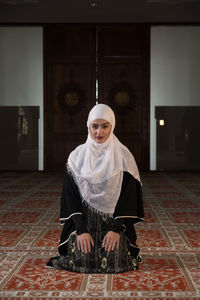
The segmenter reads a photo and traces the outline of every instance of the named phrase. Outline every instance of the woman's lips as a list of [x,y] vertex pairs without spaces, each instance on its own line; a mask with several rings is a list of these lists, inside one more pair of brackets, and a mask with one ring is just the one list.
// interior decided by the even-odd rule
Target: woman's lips
[[100,136],[95,137],[99,140],[104,139],[102,138],[104,137]]

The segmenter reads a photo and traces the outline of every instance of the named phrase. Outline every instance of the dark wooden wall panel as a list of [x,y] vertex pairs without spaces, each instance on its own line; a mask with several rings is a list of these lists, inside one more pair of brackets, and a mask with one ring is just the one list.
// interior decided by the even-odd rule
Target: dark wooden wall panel
[[45,40],[46,74],[46,103],[45,107],[46,119],[46,142],[45,169],[50,170],[59,170],[64,168],[69,153],[77,146],[86,139],[87,133],[86,123],[88,112],[95,103],[95,55],[96,51],[95,46],[95,27],[85,25],[64,25],[57,24],[53,25],[47,25],[44,30]]
[[[149,64],[150,30],[148,25],[122,24],[118,25],[72,24],[49,24],[44,28],[45,46],[46,83],[45,116],[46,131],[45,152],[45,169],[50,170],[63,169],[69,153],[79,144],[85,142],[87,135],[86,122],[89,110],[95,105],[96,75],[99,82],[99,103],[106,103],[112,107],[116,115],[116,128],[115,132],[118,137],[133,153],[140,169],[149,170]],[[98,73],[95,72],[98,64]]]
[[124,25],[106,25],[99,27],[99,75],[100,97],[99,102],[106,103],[112,107],[116,115],[116,128],[115,133],[119,138],[131,151],[134,155],[140,169],[145,170],[149,169],[149,83],[149,64],[150,42],[150,30],[148,25],[141,25],[128,24]]

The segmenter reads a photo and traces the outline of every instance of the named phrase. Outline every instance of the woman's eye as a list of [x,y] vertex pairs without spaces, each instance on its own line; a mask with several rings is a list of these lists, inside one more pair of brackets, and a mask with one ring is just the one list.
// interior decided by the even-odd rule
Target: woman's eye
[[102,128],[104,129],[108,128],[108,125],[103,125]]
[[92,128],[97,129],[98,129],[98,125],[93,124],[92,127]]

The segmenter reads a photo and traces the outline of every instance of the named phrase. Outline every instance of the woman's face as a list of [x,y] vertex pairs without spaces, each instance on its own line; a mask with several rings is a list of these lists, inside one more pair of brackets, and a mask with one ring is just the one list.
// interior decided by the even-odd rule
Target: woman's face
[[93,121],[92,121],[89,127],[90,133],[91,136],[94,141],[98,143],[103,143],[109,138],[111,131],[112,125],[107,121],[103,119],[98,119]]

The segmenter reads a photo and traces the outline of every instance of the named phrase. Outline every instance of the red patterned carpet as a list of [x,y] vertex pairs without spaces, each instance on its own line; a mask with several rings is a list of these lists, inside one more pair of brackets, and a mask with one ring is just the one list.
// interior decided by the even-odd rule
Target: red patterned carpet
[[153,300],[200,300],[200,173],[142,173],[144,199],[145,203],[145,222],[136,225],[138,237],[138,243],[141,248],[142,262],[138,271],[114,275],[94,274],[78,274],[46,268],[45,264],[50,256],[57,255],[57,244],[59,239],[61,228],[59,224],[59,204],[63,178],[62,174],[29,172],[25,173],[17,172],[2,172],[0,176],[0,267],[0,299],[52,300],[65,299],[95,300],[99,299],[106,300],[128,299]]

